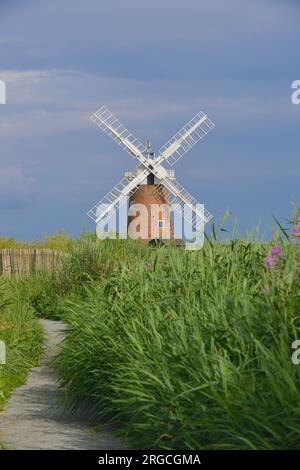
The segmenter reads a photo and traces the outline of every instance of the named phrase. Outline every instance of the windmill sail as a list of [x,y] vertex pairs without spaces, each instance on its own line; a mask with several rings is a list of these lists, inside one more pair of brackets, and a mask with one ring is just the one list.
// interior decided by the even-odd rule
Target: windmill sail
[[139,159],[143,158],[143,154],[147,154],[147,150],[145,146],[126,129],[122,123],[105,107],[103,106],[96,112],[91,116],[91,120],[108,135],[114,140],[133,157]]
[[216,126],[214,124],[204,113],[200,112],[192,119],[159,150],[159,154],[157,158],[157,162],[160,163],[165,160],[172,166],[175,163],[186,153],[200,140],[211,130]]
[[120,204],[126,200],[129,196],[133,194],[139,185],[144,180],[148,173],[147,170],[145,170],[137,176],[131,180],[125,177],[100,201],[92,208],[88,211],[87,215],[97,223],[98,223],[104,220],[106,221],[113,215]]
[[172,181],[168,180],[162,180],[162,186],[158,186],[154,191],[155,191],[162,195],[162,191],[169,190],[174,196],[171,202],[171,206],[176,210],[180,211],[187,222],[196,230],[200,228],[202,224],[208,223],[213,217],[206,209],[203,209],[203,205],[198,202],[182,185],[175,180]]

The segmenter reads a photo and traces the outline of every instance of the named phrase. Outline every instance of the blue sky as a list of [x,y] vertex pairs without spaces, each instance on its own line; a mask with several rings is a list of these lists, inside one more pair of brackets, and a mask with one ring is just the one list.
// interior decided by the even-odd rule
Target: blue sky
[[0,79],[7,83],[7,104],[0,107],[0,235],[28,239],[63,229],[76,236],[84,228],[94,229],[85,213],[120,180],[125,169],[135,166],[135,162],[89,121],[89,115],[105,103],[140,140],[151,139],[154,149],[158,149],[199,110],[205,111],[217,127],[175,166],[177,179],[215,216],[217,222],[229,206],[241,230],[250,228],[262,220],[263,231],[269,232],[273,215],[288,216],[291,211],[291,201],[299,202],[299,137],[300,107],[291,103],[291,83],[300,78],[299,57],[300,33],[300,5],[295,1],[259,0],[186,0],[182,2],[175,0],[111,0],[107,3],[96,0],[9,0],[0,2]]

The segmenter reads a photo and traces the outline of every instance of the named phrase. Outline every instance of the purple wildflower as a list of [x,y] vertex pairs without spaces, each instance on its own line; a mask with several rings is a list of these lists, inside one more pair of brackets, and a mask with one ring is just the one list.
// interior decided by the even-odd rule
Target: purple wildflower
[[300,237],[300,224],[298,224],[294,226],[291,232],[291,235],[294,237]]
[[280,256],[282,253],[280,247],[276,246],[272,247],[271,251],[271,255]]
[[272,255],[268,255],[264,260],[264,266],[267,268],[274,268],[276,264],[276,260],[275,259]]

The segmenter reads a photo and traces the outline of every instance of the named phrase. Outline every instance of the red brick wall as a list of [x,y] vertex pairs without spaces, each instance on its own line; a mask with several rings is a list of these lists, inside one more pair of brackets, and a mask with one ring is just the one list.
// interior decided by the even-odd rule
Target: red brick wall
[[[145,211],[137,212],[136,215],[129,215],[128,220],[129,235],[133,236],[130,226],[136,234],[134,238],[139,238],[147,240],[150,240],[154,238],[171,238],[173,234],[170,219],[170,207],[169,194],[162,185],[141,185],[130,198],[129,203],[129,209],[134,204],[141,204],[145,206]],[[158,220],[163,220],[164,224],[164,228],[158,228]],[[160,194],[163,190],[164,195],[158,194],[155,190],[159,186],[160,188]],[[165,209],[162,211],[162,205],[165,205]]]

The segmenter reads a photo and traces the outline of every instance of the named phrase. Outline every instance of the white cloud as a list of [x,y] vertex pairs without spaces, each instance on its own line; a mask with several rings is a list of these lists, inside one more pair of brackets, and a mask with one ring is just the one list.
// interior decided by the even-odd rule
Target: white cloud
[[[166,89],[164,83],[157,80],[152,82],[152,88],[150,94],[147,82],[124,79],[110,79],[73,71],[50,70],[46,71],[30,70],[26,71],[0,70],[0,77],[7,82],[7,104],[1,116],[0,125],[0,138],[44,136],[90,128],[89,115],[104,103],[126,124],[134,129],[141,129],[149,135],[149,130],[155,138],[159,138],[161,129],[166,127],[168,122],[178,122],[178,128],[200,110],[208,113],[215,120],[223,125],[235,125],[240,128],[244,123],[253,124],[257,120],[269,121],[295,119],[289,104],[288,89],[286,95],[278,96],[278,91],[266,94],[266,85],[254,91],[245,87],[245,92],[232,93],[236,80],[228,81],[219,89],[216,82],[201,80],[197,84],[200,91],[192,95],[183,95],[174,97],[173,89]],[[224,95],[229,88],[232,95]]]

